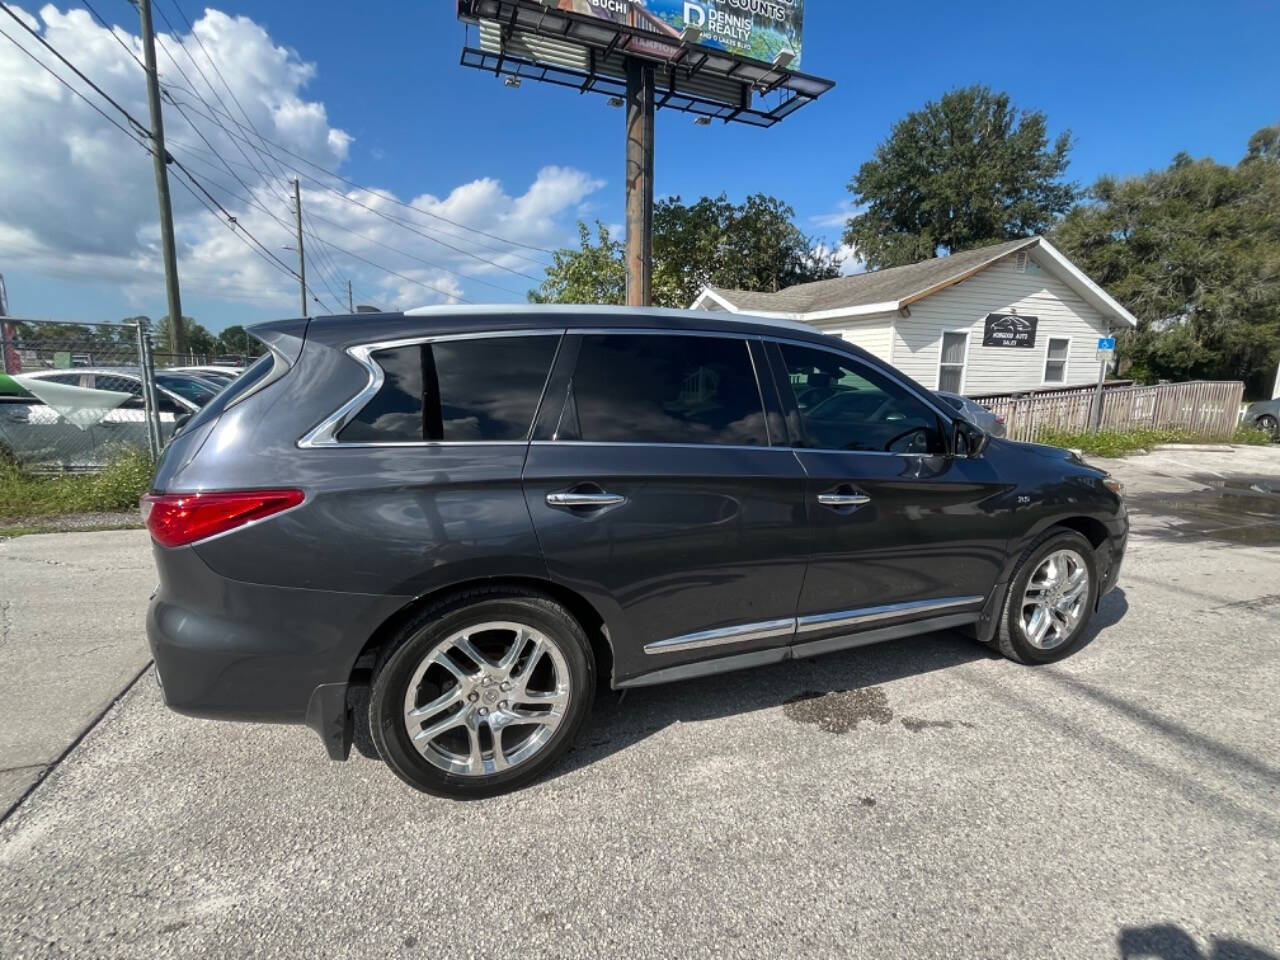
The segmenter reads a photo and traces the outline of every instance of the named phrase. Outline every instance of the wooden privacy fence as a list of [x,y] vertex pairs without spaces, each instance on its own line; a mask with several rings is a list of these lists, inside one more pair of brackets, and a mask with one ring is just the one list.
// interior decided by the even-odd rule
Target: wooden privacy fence
[[[1104,391],[1100,430],[1109,431],[1128,431],[1144,429],[1178,429],[1202,439],[1226,440],[1233,436],[1238,426],[1244,386],[1241,382],[1192,381],[1184,383],[1109,388]],[[1094,417],[1095,389],[1091,387],[1024,395],[1001,395],[972,398],[1005,418],[1007,435],[1015,440],[1034,441],[1048,431],[1075,433],[1087,432],[1092,428]]]

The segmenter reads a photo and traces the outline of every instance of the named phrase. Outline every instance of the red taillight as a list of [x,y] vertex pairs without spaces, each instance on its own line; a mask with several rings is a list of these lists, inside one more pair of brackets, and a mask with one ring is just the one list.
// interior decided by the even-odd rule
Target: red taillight
[[142,498],[141,509],[144,521],[152,537],[163,546],[176,547],[199,541],[294,507],[303,502],[305,494],[299,490],[256,490],[236,492],[147,494]]
[[1001,415],[997,415],[995,418],[995,423],[1002,425],[1006,423],[1005,417]]

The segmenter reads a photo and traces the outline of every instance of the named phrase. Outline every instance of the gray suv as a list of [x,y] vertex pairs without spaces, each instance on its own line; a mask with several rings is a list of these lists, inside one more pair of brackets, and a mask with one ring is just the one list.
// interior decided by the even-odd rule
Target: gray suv
[[906,377],[861,350],[798,324],[704,313],[583,307],[452,308],[280,322],[254,328],[269,352],[201,410],[167,448],[143,506],[161,578],[146,625],[168,706],[192,716],[309,724],[334,759],[346,759],[362,703],[376,750],[396,774],[418,789],[451,797],[482,797],[526,783],[556,762],[586,720],[599,678],[617,689],[664,683],[944,629],[963,628],[1018,662],[1056,661],[1082,644],[1099,598],[1116,583],[1129,527],[1119,484],[1064,450],[994,439]]

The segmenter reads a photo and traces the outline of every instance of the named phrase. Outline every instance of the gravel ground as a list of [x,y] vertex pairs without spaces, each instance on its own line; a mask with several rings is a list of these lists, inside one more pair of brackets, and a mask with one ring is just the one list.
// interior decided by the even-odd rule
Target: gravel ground
[[[1158,506],[1139,516],[1120,587],[1105,600],[1091,642],[1070,659],[1045,669],[1020,668],[953,634],[939,634],[812,660],[601,698],[578,747],[550,777],[516,794],[464,805],[414,794],[375,761],[327,762],[316,736],[303,728],[208,723],[169,714],[149,679],[135,686],[0,829],[0,955],[7,957],[421,957],[602,957],[1092,957],[1263,960],[1280,956],[1280,548],[1215,534],[1238,524],[1229,503],[1215,528],[1201,512],[1180,524]],[[1180,454],[1192,467],[1154,458],[1116,468],[1139,497],[1204,490],[1184,477],[1219,454]],[[1234,466],[1280,478],[1280,456]],[[1264,528],[1276,518],[1255,511],[1246,522]]]
[[45,533],[141,528],[143,525],[137,509],[125,511],[103,511],[68,514],[46,517],[0,518],[0,539],[17,535]]

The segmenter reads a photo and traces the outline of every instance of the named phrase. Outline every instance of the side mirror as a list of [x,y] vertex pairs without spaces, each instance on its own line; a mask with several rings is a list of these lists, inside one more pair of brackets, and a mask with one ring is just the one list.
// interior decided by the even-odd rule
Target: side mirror
[[172,436],[176,437],[184,428],[193,415],[190,412],[186,412],[175,418],[174,424],[174,428]]
[[954,421],[953,432],[953,455],[957,458],[978,458],[982,456],[989,442],[989,435],[979,427],[965,419],[958,419]]

